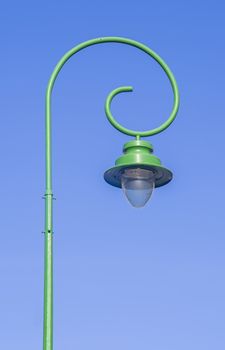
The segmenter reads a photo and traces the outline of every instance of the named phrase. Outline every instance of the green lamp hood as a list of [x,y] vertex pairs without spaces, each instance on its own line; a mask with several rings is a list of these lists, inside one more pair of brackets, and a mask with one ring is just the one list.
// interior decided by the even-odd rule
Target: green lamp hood
[[153,154],[153,147],[148,141],[138,140],[133,140],[124,144],[123,151],[124,154],[117,159],[113,168],[111,168],[104,173],[104,177],[105,181],[113,186],[121,188],[121,175],[124,173],[125,169],[137,168],[150,170],[154,173],[155,179],[155,187],[159,187],[164,185],[171,181],[173,176],[171,171],[166,168],[162,166],[160,159]]

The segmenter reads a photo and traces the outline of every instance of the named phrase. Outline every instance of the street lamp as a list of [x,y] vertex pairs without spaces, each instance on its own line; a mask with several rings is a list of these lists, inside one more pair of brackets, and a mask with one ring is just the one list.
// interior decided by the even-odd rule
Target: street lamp
[[119,37],[103,37],[84,42],[74,47],[63,56],[54,69],[47,86],[46,97],[46,116],[45,120],[46,132],[46,179],[45,202],[45,249],[44,264],[45,268],[44,277],[44,319],[43,342],[43,350],[53,350],[53,248],[52,244],[53,238],[53,221],[52,217],[53,207],[52,176],[51,143],[51,96],[55,81],[64,64],[76,53],[90,46],[98,44],[111,42],[125,44],[135,47],[146,53],[159,63],[169,79],[174,93],[174,100],[172,112],[166,122],[154,129],[146,131],[137,131],[128,129],[119,124],[114,118],[110,110],[111,102],[114,96],[122,92],[127,92],[132,91],[132,87],[128,86],[115,89],[107,96],[105,107],[105,111],[109,121],[116,129],[125,134],[136,137],[135,139],[126,143],[123,148],[124,154],[116,160],[115,166],[105,172],[104,179],[110,184],[116,187],[122,188],[131,204],[136,207],[143,207],[149,199],[155,187],[163,186],[172,179],[172,172],[162,166],[161,161],[153,153],[153,147],[149,142],[141,140],[140,138],[154,135],[163,131],[172,123],[176,116],[179,106],[179,93],[175,79],[171,71],[164,61],[153,51],[146,46],[136,41],[130,39]]

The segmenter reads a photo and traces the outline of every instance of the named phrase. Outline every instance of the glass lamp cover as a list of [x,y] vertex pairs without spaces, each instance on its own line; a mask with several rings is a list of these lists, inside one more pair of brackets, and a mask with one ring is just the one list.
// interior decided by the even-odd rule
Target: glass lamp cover
[[137,208],[144,206],[150,198],[152,194],[153,190],[155,186],[155,182],[154,173],[150,170],[138,168],[132,168],[128,169],[125,169],[124,173],[122,174],[121,179],[122,188],[127,198],[131,205]]

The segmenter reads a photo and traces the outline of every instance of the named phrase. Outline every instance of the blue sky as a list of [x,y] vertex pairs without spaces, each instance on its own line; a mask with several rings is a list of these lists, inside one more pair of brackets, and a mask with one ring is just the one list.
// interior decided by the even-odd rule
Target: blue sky
[[159,1],[117,1],[47,1],[37,2],[15,1],[2,3],[0,16],[1,44],[1,127],[0,131],[1,173],[0,274],[1,278],[0,299],[1,349],[37,350],[42,348],[43,273],[43,245],[44,203],[41,198],[44,193],[44,96],[48,79],[56,63],[65,52],[82,41],[101,36],[125,36],[144,43],[157,52],[168,64],[176,77],[181,95],[181,105],[177,120],[163,133],[148,139],[154,145],[155,153],[174,174],[174,180],[166,187],[156,190],[147,206],[137,211],[128,204],[121,191],[107,185],[101,176],[120,154],[122,147],[130,138],[113,129],[104,115],[104,101],[110,90],[123,85],[132,85],[135,92],[121,95],[115,99],[112,110],[118,121],[130,128],[150,129],[157,126],[167,118],[172,105],[172,92],[164,74],[154,61],[136,49],[117,44],[107,44],[86,49],[68,62],[58,78],[53,95],[53,190],[57,199],[54,203],[55,302],[54,319],[54,349],[131,350],[223,350],[225,341],[225,284],[224,280],[225,256],[224,185],[224,87],[225,83],[224,6],[222,1]]

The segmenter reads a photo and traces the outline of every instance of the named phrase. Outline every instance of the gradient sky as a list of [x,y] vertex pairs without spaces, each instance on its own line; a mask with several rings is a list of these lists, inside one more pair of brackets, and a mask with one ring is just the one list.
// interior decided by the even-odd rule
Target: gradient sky
[[143,42],[157,52],[168,64],[176,77],[181,95],[181,107],[177,118],[171,127],[161,134],[148,139],[154,145],[155,153],[174,174],[174,179],[169,185],[155,191],[151,201],[144,209],[135,209],[130,206],[120,190],[107,185],[102,176],[105,170],[113,165],[123,146],[130,138],[117,132],[108,122],[104,114],[104,100],[111,90],[123,85],[133,85],[135,92],[119,95],[113,103],[112,110],[118,121],[129,128],[149,129],[157,126],[167,118],[172,106],[172,93],[167,79],[160,67],[146,55],[136,49],[121,44],[106,44],[89,48],[73,57],[64,68],[57,81],[53,95],[53,191],[57,199],[54,203],[55,302],[54,317],[54,350],[223,350],[225,341],[225,272],[224,172],[225,119],[224,90],[225,83],[224,6],[223,1],[112,1],[21,1],[2,2],[0,17],[1,47],[1,126],[0,133],[1,167],[0,274],[1,278],[0,299],[0,347],[5,350],[40,350],[42,345],[43,281],[43,249],[44,203],[41,198],[44,193],[44,96],[48,79],[56,63],[66,51],[83,41],[100,36],[123,36]]

